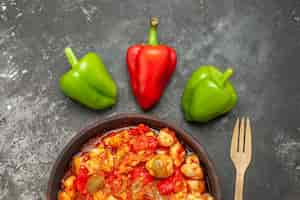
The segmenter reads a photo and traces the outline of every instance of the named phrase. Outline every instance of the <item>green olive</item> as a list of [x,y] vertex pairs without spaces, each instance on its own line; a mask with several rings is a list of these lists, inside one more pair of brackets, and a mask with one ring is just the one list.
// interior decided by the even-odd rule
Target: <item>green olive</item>
[[101,176],[97,175],[93,175],[89,177],[87,183],[87,191],[92,194],[96,192],[104,187],[104,178]]

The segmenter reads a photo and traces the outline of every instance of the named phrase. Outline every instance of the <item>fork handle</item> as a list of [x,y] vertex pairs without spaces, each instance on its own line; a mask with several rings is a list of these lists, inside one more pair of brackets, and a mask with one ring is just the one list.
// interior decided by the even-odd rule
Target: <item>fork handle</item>
[[235,193],[234,200],[243,200],[243,195],[244,179],[244,174],[246,173],[238,173],[237,171],[236,178],[235,189]]

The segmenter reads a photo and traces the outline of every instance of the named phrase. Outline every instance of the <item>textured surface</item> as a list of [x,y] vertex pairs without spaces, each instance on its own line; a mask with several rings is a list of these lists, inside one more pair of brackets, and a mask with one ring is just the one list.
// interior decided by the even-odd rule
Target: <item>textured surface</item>
[[[145,41],[149,15],[157,15],[161,17],[160,40],[176,48],[179,58],[177,70],[159,105],[149,113],[178,124],[197,137],[204,146],[215,163],[221,180],[224,199],[232,199],[233,193],[234,171],[229,156],[231,133],[236,116],[246,115],[252,118],[254,142],[254,158],[247,174],[245,189],[245,200],[256,199],[291,200],[299,199],[300,191],[300,129],[298,112],[300,111],[300,86],[299,82],[300,64],[300,2],[296,0],[245,0],[241,1],[225,0],[166,0],[157,2],[145,0],[124,0],[120,1],[104,0],[0,0],[0,194],[0,199],[14,199],[27,200],[44,199],[45,192],[50,168],[59,152],[75,133],[87,123],[122,112],[141,112],[136,105],[128,85],[128,78],[124,61],[126,49],[130,44]],[[181,93],[188,75],[201,64],[215,64],[223,69],[227,66],[233,66],[236,73],[232,80],[239,94],[239,103],[231,113],[224,117],[204,125],[189,124],[184,122],[179,106]],[[91,111],[66,98],[58,89],[58,77],[69,68],[63,53],[64,46],[71,46],[79,57],[91,50],[101,54],[112,75],[117,81],[119,88],[119,103],[112,109],[101,112]]]

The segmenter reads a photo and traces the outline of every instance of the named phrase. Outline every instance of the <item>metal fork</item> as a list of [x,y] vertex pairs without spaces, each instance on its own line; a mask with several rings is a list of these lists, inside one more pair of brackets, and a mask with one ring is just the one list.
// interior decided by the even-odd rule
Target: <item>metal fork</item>
[[[246,120],[243,117],[241,120],[238,118],[235,125],[233,132],[232,140],[231,145],[231,158],[233,162],[236,169],[236,174],[235,193],[234,200],[243,200],[243,193],[244,179],[245,173],[251,161],[252,155],[252,138],[251,134],[250,121],[248,117]],[[246,129],[245,126],[245,120],[246,122]]]

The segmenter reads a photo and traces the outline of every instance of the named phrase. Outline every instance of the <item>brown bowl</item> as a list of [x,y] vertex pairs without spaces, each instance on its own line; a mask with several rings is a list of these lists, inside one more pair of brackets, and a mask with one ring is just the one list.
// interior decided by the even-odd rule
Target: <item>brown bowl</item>
[[176,126],[156,118],[145,115],[139,114],[121,114],[116,116],[106,119],[102,121],[98,121],[90,125],[83,129],[74,137],[71,140],[62,151],[59,155],[56,161],[53,166],[50,176],[48,184],[47,197],[48,200],[56,200],[58,192],[60,188],[61,180],[65,174],[69,166],[69,164],[73,156],[80,151],[84,144],[97,135],[111,131],[115,129],[118,129],[136,125],[140,123],[144,123],[152,128],[157,129],[167,127],[175,131],[178,137],[185,146],[187,148],[198,155],[205,170],[207,179],[208,187],[209,192],[215,197],[215,200],[221,200],[221,189],[219,184],[219,180],[214,166],[212,162],[209,158],[206,152],[202,146],[197,140],[187,133],[182,129]]

